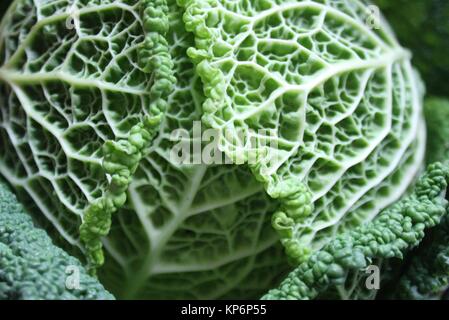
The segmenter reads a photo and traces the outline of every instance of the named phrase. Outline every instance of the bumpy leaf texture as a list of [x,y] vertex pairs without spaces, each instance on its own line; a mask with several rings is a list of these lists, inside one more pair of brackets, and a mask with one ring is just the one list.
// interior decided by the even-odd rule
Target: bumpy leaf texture
[[[398,199],[415,175],[422,160],[425,130],[420,116],[421,94],[411,66],[409,53],[400,47],[385,24],[370,25],[370,12],[364,4],[358,1],[245,1],[185,0],[179,1],[186,9],[185,20],[187,30],[195,34],[195,48],[187,52],[198,65],[197,70],[203,81],[206,100],[203,104],[203,122],[222,132],[220,143],[222,150],[237,163],[248,163],[257,179],[263,183],[269,195],[280,200],[282,208],[274,215],[273,226],[279,231],[291,259],[296,262],[302,262],[312,250],[319,248],[342,229],[370,220],[385,206]],[[269,134],[261,135],[260,128],[270,129]]]
[[[425,235],[426,237],[418,249],[409,254],[405,264],[400,269],[402,272],[389,282],[390,290],[386,290],[386,296],[390,298],[403,299],[449,299],[449,250],[448,246],[449,238],[449,217],[447,214],[443,221],[433,230]],[[447,141],[449,126],[449,100],[443,98],[431,97],[426,99],[424,106],[425,117],[428,129],[428,139],[426,155],[426,161],[430,163],[435,161],[439,161],[447,165],[449,160],[449,145]],[[446,191],[446,199],[449,197]]]
[[[403,255],[392,257],[370,256],[370,264],[379,267],[380,285],[378,290],[368,289],[366,282],[371,273],[364,268],[355,268],[351,270],[346,266],[347,273],[336,281],[332,278],[337,285],[322,286],[318,298],[350,299],[447,299],[449,280],[448,265],[449,265],[447,244],[448,240],[448,225],[449,217],[447,212],[441,222],[430,230],[426,231],[425,237],[417,249],[412,247],[417,244],[415,243],[402,250]],[[426,163],[431,164],[439,161],[447,167],[449,146],[447,142],[449,118],[449,100],[442,98],[430,97],[425,100],[424,107],[428,139],[426,151]],[[447,190],[442,189],[439,198],[447,197]],[[387,209],[381,215],[394,209],[395,203]],[[438,184],[430,183],[428,185],[435,188]],[[311,263],[310,267],[315,267],[316,263]],[[404,202],[407,197],[399,201]]]
[[0,179],[0,300],[55,300],[59,299],[66,300],[80,299],[85,300],[109,300],[115,298],[105,290],[98,280],[90,276],[78,260],[68,255],[62,250],[54,245],[44,230],[36,228],[30,216],[26,214],[22,206],[18,202],[16,198],[4,183]]
[[[119,298],[232,298],[256,297],[270,288],[288,268],[279,241],[279,234],[292,261],[299,262],[342,231],[373,219],[381,209],[398,199],[415,176],[423,159],[424,127],[421,122],[421,90],[409,63],[410,55],[398,45],[384,22],[379,29],[369,28],[367,7],[357,0],[337,1],[202,1],[170,1],[107,0],[47,1],[15,0],[13,13],[3,20],[0,37],[0,172],[16,189],[20,197],[53,234],[85,254],[94,266],[103,263],[100,238],[105,249],[105,264],[99,271],[100,280]],[[231,137],[219,139],[221,150],[238,164],[248,163],[236,132],[242,131],[246,139],[259,129],[270,129],[270,136],[257,136],[257,143],[274,141],[277,148],[255,147],[257,163],[248,165],[191,165],[175,163],[169,154],[176,144],[169,138],[173,130],[183,128],[191,134],[185,141],[190,145],[194,140],[193,123],[196,119],[223,133],[230,128]],[[279,233],[274,232],[270,222],[275,211],[273,223]],[[176,85],[167,69],[176,76]]]
[[[348,298],[355,294],[360,296],[361,292],[345,286],[348,282],[348,274],[359,275],[376,259],[388,259],[397,258],[402,259],[405,252],[411,248],[415,247],[424,239],[425,230],[436,226],[447,216],[448,202],[444,197],[448,183],[449,175],[448,167],[438,162],[428,166],[427,170],[420,178],[411,193],[385,210],[371,222],[340,235],[296,269],[280,284],[279,288],[271,290],[262,298],[267,299],[310,299],[326,292],[332,285],[336,286],[341,298]],[[426,272],[416,272],[418,268],[426,269],[419,263],[412,268],[419,280],[431,279]],[[420,287],[436,287],[444,281],[431,281],[427,283],[423,282]],[[401,279],[400,286],[407,287],[415,279]],[[447,264],[444,264],[447,257],[447,254],[440,256],[440,262],[447,271]],[[365,284],[365,292],[369,290]],[[433,251],[429,256],[436,255]],[[438,248],[432,248],[434,252]]]
[[[139,1],[83,2],[76,2],[79,17],[73,29],[66,29],[67,3],[48,1],[35,8],[32,1],[19,1],[13,16],[3,22],[9,26],[2,30],[2,95],[0,122],[1,172],[16,189],[29,206],[36,206],[36,217],[43,215],[64,240],[85,252],[77,231],[88,206],[107,192],[108,180],[102,166],[102,146],[107,140],[127,137],[130,130],[144,115],[152,80],[137,64],[137,50],[144,40]],[[128,190],[128,202],[117,214],[110,234],[104,241],[106,248],[106,264],[98,275],[112,291],[122,298],[180,298],[255,297],[272,285],[274,279],[287,268],[277,237],[270,224],[271,214],[277,206],[244,168],[229,166],[181,166],[170,162],[169,153],[174,144],[169,138],[172,130],[182,128],[192,131],[192,120],[200,120],[202,95],[192,65],[184,51],[193,44],[192,36],[184,31],[180,9],[172,2],[169,20],[173,23],[168,36],[178,79],[177,87],[169,98],[169,107],[158,137],[145,159],[141,161]]]
[[448,299],[449,277],[449,250],[448,246],[449,236],[449,220],[447,215],[440,225],[431,232],[418,250],[414,254],[409,264],[396,284],[396,289],[392,292],[391,296],[396,299],[415,300],[435,300]]

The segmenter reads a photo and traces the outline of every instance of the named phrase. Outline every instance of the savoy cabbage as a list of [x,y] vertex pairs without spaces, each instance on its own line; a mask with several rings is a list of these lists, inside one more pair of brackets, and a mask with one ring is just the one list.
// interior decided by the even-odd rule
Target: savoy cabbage
[[[447,167],[440,163],[436,163],[429,166],[427,171],[417,182],[413,192],[385,210],[371,222],[344,233],[338,236],[296,269],[282,282],[278,289],[271,290],[264,298],[269,299],[310,299],[324,293],[328,295],[333,292],[329,288],[335,286],[339,298],[345,299],[352,298],[360,298],[364,294],[375,294],[379,291],[370,289],[357,283],[364,277],[359,275],[376,259],[402,258],[409,249],[418,245],[424,237],[424,230],[438,225],[447,212],[448,201],[441,195],[445,193],[449,179],[449,172]],[[435,265],[442,266],[439,270],[447,271],[447,248],[442,249],[439,242],[439,247],[431,246],[432,250],[426,252],[429,256],[424,259],[416,259],[410,268],[399,281],[399,293],[403,295],[407,294],[412,295],[418,283],[418,291],[428,293],[447,285],[447,273],[438,276],[412,270],[421,267],[421,263],[432,263],[432,258],[441,253]],[[439,231],[445,233],[447,226],[446,220]],[[422,268],[426,271],[433,272],[432,268]],[[446,239],[442,236],[437,239]]]
[[[0,173],[13,187],[30,212],[63,247],[85,259],[93,273],[96,269],[103,284],[119,298],[236,298],[257,297],[275,285],[291,266],[303,263],[338,237],[362,224],[370,223],[382,210],[399,199],[417,175],[424,159],[425,133],[421,107],[423,88],[410,63],[411,54],[400,46],[384,19],[373,23],[367,4],[358,0],[112,0],[15,0],[0,26]],[[171,139],[172,131],[184,128],[189,134],[187,144],[195,143],[194,121],[219,132],[218,147],[234,164],[201,164],[177,163],[170,155],[177,142]],[[271,134],[258,134],[264,128]]]
[[55,246],[44,230],[39,229],[35,227],[30,216],[28,216],[13,194],[0,178],[0,300],[29,299],[59,299],[108,300],[113,298],[96,279],[90,276],[79,261]]

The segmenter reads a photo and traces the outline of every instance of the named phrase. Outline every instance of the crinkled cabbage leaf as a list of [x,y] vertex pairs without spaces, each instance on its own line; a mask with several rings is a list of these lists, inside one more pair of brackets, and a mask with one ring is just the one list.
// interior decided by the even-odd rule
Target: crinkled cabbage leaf
[[[273,286],[289,268],[279,236],[292,262],[299,262],[342,231],[373,219],[381,209],[399,198],[416,175],[423,157],[424,127],[421,122],[421,88],[409,62],[410,54],[399,46],[382,20],[379,29],[371,28],[366,5],[358,1],[201,0],[183,1],[107,0],[43,1],[15,0],[11,14],[2,21],[0,39],[0,173],[11,183],[32,214],[68,247],[87,255],[95,263],[102,264],[100,238],[106,255],[104,266],[99,269],[99,278],[118,298],[254,298]],[[223,133],[219,141],[220,150],[236,164],[196,165],[177,163],[169,156],[176,143],[170,137],[173,131],[181,128],[189,131],[188,145],[194,143],[193,124],[194,120]],[[143,135],[138,129],[153,115],[152,105],[164,115],[152,128],[158,132],[140,144]],[[249,155],[257,160],[251,164],[245,154],[245,141],[239,141],[238,131],[247,139],[260,130],[268,130],[270,135],[257,137]],[[104,219],[98,203],[113,208]],[[80,225],[86,226],[87,236],[80,240]],[[176,83],[166,72],[168,68],[176,78]]]

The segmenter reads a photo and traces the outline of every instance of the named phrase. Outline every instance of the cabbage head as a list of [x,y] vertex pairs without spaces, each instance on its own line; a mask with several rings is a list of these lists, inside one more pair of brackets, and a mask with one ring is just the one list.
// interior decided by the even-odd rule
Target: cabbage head
[[[342,232],[371,220],[384,208],[401,197],[418,172],[423,159],[425,138],[421,112],[422,87],[410,64],[411,55],[398,44],[385,21],[376,17],[366,3],[356,0],[54,0],[14,0],[0,27],[0,173],[13,187],[30,212],[60,244],[83,259],[118,298],[256,298],[277,283],[282,275]],[[219,132],[218,149],[232,164],[176,163],[171,155],[178,142],[172,140],[172,131],[183,129],[189,133],[184,142],[191,145],[200,138],[194,131],[196,122]]]

